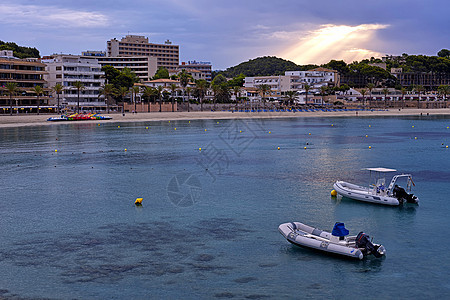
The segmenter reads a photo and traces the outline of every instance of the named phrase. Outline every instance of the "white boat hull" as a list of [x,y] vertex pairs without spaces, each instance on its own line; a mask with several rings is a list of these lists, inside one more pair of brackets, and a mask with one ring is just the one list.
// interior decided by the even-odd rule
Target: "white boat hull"
[[356,247],[354,241],[355,237],[348,237],[346,241],[340,241],[336,240],[333,242],[331,233],[315,228],[309,226],[299,222],[292,222],[279,225],[279,232],[291,243],[296,245],[313,249],[330,253],[347,257],[361,260],[364,256],[361,250]]
[[342,196],[348,198],[361,201],[373,203],[380,204],[395,206],[399,205],[400,203],[397,198],[388,195],[381,192],[376,193],[376,190],[370,190],[367,188],[355,185],[347,182],[342,181],[338,181],[334,183],[333,187],[336,192]]

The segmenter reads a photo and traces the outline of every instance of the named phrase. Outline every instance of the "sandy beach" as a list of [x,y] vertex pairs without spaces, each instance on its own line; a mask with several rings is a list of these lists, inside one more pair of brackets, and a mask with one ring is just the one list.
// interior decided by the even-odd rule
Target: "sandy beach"
[[[408,109],[392,109],[385,111],[343,111],[331,112],[327,111],[305,112],[218,112],[207,111],[201,112],[172,112],[136,113],[138,114],[128,113],[123,116],[122,114],[108,114],[113,120],[104,120],[78,121],[85,123],[132,122],[146,122],[168,120],[185,120],[208,119],[235,119],[258,118],[284,118],[321,117],[363,117],[386,116],[409,116],[446,115],[450,115],[450,108],[444,109],[423,109],[412,108]],[[68,121],[58,122],[50,122],[46,120],[50,117],[58,116],[54,114],[43,114],[39,115],[0,115],[0,127],[13,127],[30,126],[51,125],[73,123]]]

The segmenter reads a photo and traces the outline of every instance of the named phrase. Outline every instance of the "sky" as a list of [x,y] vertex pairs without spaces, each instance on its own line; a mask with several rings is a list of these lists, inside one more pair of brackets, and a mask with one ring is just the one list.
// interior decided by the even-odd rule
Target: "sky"
[[106,50],[106,41],[115,38],[120,39],[129,34],[147,36],[152,43],[164,43],[167,39],[180,47],[180,61],[194,60],[211,62],[214,70],[222,70],[261,56],[275,56],[301,64],[322,64],[334,59],[348,62],[386,55],[416,54],[435,55],[440,49],[450,49],[450,2],[446,0],[279,0],[230,0],[226,1],[208,0],[131,0],[127,1],[105,0],[52,1],[44,0],[2,0],[0,4],[0,41],[14,42],[22,46],[36,47],[42,56],[56,53],[77,54],[87,50]]

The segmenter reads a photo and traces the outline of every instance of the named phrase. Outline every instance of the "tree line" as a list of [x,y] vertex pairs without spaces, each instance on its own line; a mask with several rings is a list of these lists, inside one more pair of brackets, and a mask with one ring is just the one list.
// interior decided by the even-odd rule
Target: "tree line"
[[18,58],[40,58],[40,54],[38,50],[36,48],[20,46],[13,42],[5,42],[0,40],[0,51],[3,50],[9,50],[13,51],[13,56],[14,56]]

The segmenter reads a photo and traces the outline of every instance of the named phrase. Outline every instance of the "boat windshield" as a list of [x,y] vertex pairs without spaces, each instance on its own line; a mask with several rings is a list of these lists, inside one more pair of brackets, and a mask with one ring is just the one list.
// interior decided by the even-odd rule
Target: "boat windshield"
[[385,179],[386,173],[394,172],[398,170],[380,167],[376,167],[374,168],[366,168],[363,170],[368,170],[370,173],[370,180],[373,188],[382,188],[384,192],[384,190],[386,186],[386,181]]

